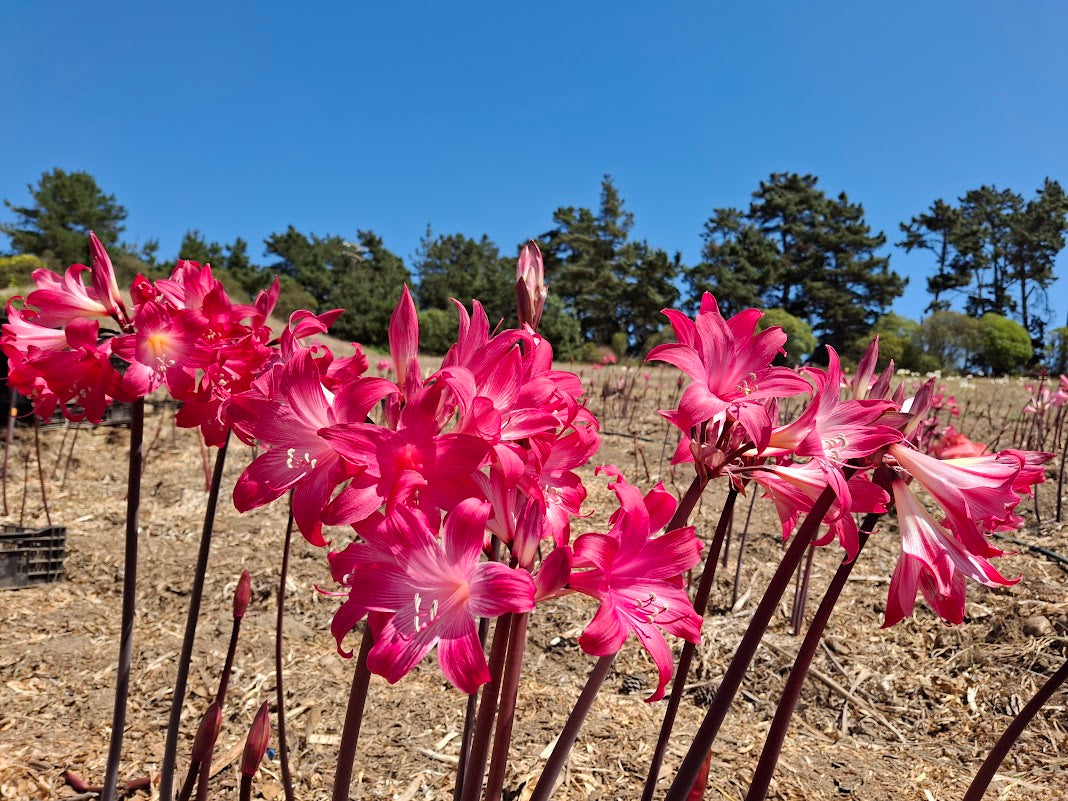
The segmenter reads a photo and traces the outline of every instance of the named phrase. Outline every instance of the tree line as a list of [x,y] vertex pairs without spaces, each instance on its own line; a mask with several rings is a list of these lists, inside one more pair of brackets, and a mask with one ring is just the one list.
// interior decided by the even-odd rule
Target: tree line
[[[1068,197],[1057,182],[1047,179],[1032,198],[986,185],[950,202],[941,199],[900,226],[900,249],[929,253],[929,306],[922,322],[888,313],[907,281],[891,268],[885,233],[871,231],[862,206],[844,194],[828,195],[813,175],[774,173],[754,191],[747,208],[715,208],[703,228],[701,259],[696,265],[633,236],[634,217],[609,175],[602,180],[597,208],[562,206],[553,213],[551,228],[536,239],[545,257],[550,299],[541,326],[564,358],[587,358],[606,346],[621,354],[640,355],[669,335],[660,311],[667,306],[694,312],[704,291],[712,291],[726,315],[754,305],[768,311],[764,323],[782,325],[791,336],[791,358],[819,357],[818,344],[832,345],[846,358],[855,357],[874,333],[881,335],[884,352],[904,368],[1011,371],[1045,362],[1056,369],[1068,359],[1068,328],[1050,329],[1049,291],[1068,227]],[[175,257],[210,263],[235,297],[249,297],[280,276],[280,310],[346,308],[335,327],[337,336],[383,346],[392,305],[403,283],[413,286],[421,310],[421,333],[429,351],[445,348],[456,326],[449,298],[481,300],[492,320],[514,325],[514,262],[521,243],[504,253],[489,237],[427,231],[411,264],[407,264],[371,230],[357,230],[354,237],[315,234],[291,226],[264,239],[264,262],[253,261],[247,241],[239,237],[230,243],[209,242],[198,230],[187,230]],[[35,266],[62,267],[87,260],[87,233],[91,228],[115,255],[116,268],[128,278],[139,272],[158,277],[174,262],[161,256],[157,240],[134,246],[122,240],[126,209],[87,173],[54,169],[29,188],[31,203],[24,206],[4,200],[15,220],[0,224],[10,241],[10,254],[0,258],[0,280],[12,285],[25,281]]]

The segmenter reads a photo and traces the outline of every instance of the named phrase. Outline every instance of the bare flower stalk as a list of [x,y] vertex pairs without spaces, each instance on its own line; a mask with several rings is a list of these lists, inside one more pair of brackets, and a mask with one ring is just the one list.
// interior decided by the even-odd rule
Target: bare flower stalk
[[526,641],[529,613],[516,613],[513,618],[509,638],[508,654],[501,689],[501,697],[498,705],[496,726],[485,794],[486,801],[501,801],[510,745]]
[[104,801],[115,801],[122,749],[133,647],[133,629],[135,613],[138,542],[144,415],[144,398],[138,398],[131,407],[127,502],[124,556],[123,595],[120,628],[120,643],[111,734],[102,797]]
[[348,801],[355,755],[367,697],[370,675],[367,665],[368,654],[373,644],[373,638],[369,625],[363,633],[355,667],[339,748],[332,795],[333,801]]
[[843,560],[831,581],[805,635],[781,696],[753,777],[747,796],[745,801],[762,801],[765,797],[771,781],[793,713],[800,698],[800,693],[815,654],[835,606],[862,551],[881,513],[872,513],[867,516],[860,526],[857,554],[852,560]]
[[[801,527],[794,533],[791,543],[770,582],[762,598],[708,709],[695,737],[667,793],[666,801],[684,801],[694,784],[706,755],[714,741],[731,703],[741,684],[767,627],[793,575],[836,496],[832,488],[827,486],[816,501]],[[847,471],[846,479],[853,471]]]
[[[642,801],[650,801],[656,788],[671,732],[675,722],[696,648],[695,644],[684,641],[673,679],[671,691],[643,790]],[[694,608],[702,617],[707,606],[719,560],[719,551],[732,522],[738,491],[731,486],[726,496],[711,546],[708,551],[703,572],[694,599]],[[668,530],[685,525],[697,499],[690,500],[689,491],[676,511],[675,516],[668,524]],[[698,475],[691,487],[699,486],[703,490],[705,481]],[[684,508],[689,500],[689,509]]]
[[295,801],[286,736],[283,644],[283,630],[286,589],[294,520],[292,505],[292,490],[288,496],[289,508],[280,573],[280,579],[277,597],[277,607],[275,637],[276,700],[278,724],[278,752],[281,765],[283,789],[287,801]]
[[981,801],[991,781],[1013,745],[1033,718],[1043,706],[1068,679],[1068,661],[1067,659],[1036,693],[1013,720],[991,750],[972,782],[962,801]]
[[585,686],[560,733],[550,756],[542,770],[529,801],[547,801],[555,788],[557,779],[570,754],[579,732],[608,673],[615,659],[615,654],[599,658],[588,678]]
[[173,785],[176,761],[177,743],[190,666],[206,576],[215,517],[229,439],[229,432],[217,455],[209,492],[196,564],[194,572],[183,642],[178,661],[178,670],[173,693],[161,769],[160,798],[167,801],[173,797]]
[[476,801],[480,796],[500,690],[511,624],[513,615],[507,612],[496,619],[488,663],[491,679],[482,688],[472,745],[466,760],[463,776],[461,799],[465,801]]

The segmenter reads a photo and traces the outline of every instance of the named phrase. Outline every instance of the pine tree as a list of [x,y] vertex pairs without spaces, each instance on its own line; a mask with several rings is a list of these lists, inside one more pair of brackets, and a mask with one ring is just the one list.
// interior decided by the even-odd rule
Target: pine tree
[[618,332],[625,333],[630,351],[640,350],[646,338],[661,326],[659,310],[678,297],[674,282],[682,270],[680,257],[671,258],[664,251],[651,248],[648,243],[628,240],[634,222],[633,215],[624,209],[624,202],[609,175],[602,179],[598,212],[585,208],[565,207],[557,209],[553,217],[556,227],[541,237],[550,292],[561,298],[565,310],[577,320],[584,340],[607,345]]
[[17,217],[16,222],[0,224],[0,231],[10,237],[14,252],[39,256],[53,267],[63,269],[74,263],[89,263],[88,232],[94,231],[106,248],[113,252],[119,250],[119,238],[124,229],[123,222],[127,215],[126,209],[117,202],[115,196],[106,194],[101,190],[92,176],[84,172],[67,172],[57,168],[42,175],[36,187],[28,186],[33,202],[30,206],[18,206],[5,199],[5,204]]

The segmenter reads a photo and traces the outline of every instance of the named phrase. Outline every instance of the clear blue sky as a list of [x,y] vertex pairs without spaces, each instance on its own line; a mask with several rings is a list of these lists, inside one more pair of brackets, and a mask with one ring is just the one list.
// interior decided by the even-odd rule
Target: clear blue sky
[[[65,3],[6,0],[0,9],[0,52],[6,65],[0,131],[0,196],[24,204],[27,186],[52,167],[88,171],[128,209],[127,240],[158,238],[168,259],[189,227],[223,243],[242,235],[258,258],[263,237],[292,224],[304,231],[352,236],[358,228],[374,229],[390,248],[409,261],[428,223],[439,233],[488,234],[507,253],[519,241],[550,229],[553,209],[565,205],[595,206],[601,174],[611,173],[636,218],[635,235],[696,262],[703,222],[717,206],[744,206],[760,180],[774,171],[812,172],[829,193],[846,192],[865,207],[870,225],[898,241],[897,225],[941,198],[951,199],[986,182],[1031,196],[1047,176],[1068,184],[1068,68],[1064,53],[1068,6],[1061,2],[736,3],[714,2],[306,2]],[[929,259],[891,248],[892,266],[912,281],[894,310],[918,318],[923,310]],[[1059,325],[1068,311],[1068,258],[1061,258],[1051,296]]]

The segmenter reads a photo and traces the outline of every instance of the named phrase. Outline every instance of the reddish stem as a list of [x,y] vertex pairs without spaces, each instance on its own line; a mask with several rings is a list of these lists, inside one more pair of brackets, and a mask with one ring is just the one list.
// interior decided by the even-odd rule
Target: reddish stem
[[103,801],[115,801],[124,732],[133,646],[133,630],[135,613],[140,495],[141,488],[144,399],[139,397],[131,406],[130,434],[123,587],[123,595],[120,628],[120,642],[112,725],[105,779],[102,794]]
[[[695,643],[685,642],[678,661],[664,717],[643,790],[642,801],[648,801],[652,799],[662,766],[667,747],[681,701],[696,647]],[[708,551],[704,568],[694,600],[694,608],[703,618],[711,592],[713,581],[719,562],[719,550],[732,521],[738,491],[731,487],[726,497],[711,545]],[[678,522],[685,523],[686,517],[679,521],[672,520],[667,529],[680,527]],[[695,477],[695,484],[700,479]]]
[[508,657],[501,688],[501,696],[497,712],[497,721],[485,794],[486,801],[500,801],[502,795],[520,679],[525,648],[529,613],[518,613],[513,618],[509,640]]
[[[731,703],[741,684],[767,627],[797,567],[818,530],[823,518],[836,498],[832,487],[827,487],[816,501],[801,527],[796,532],[764,594],[706,713],[695,737],[668,791],[665,801],[684,801],[694,784],[706,755],[714,741]],[[854,471],[846,471],[847,479]]]
[[507,613],[497,618],[490,649],[489,664],[491,680],[482,687],[474,734],[464,771],[462,801],[476,801],[480,795],[500,689],[510,630],[513,614]]
[[793,713],[800,698],[801,690],[815,654],[834,608],[864,546],[881,513],[871,513],[861,523],[857,556],[850,560],[843,560],[831,581],[805,635],[782,693],[745,801],[758,801],[766,796]]
[[368,654],[373,644],[373,638],[369,625],[363,633],[348,701],[335,774],[332,797],[333,801],[348,801],[356,748],[360,731],[367,697],[370,675],[367,665]]
[[980,801],[1010,749],[1034,716],[1068,678],[1068,659],[1044,684],[1013,720],[991,750],[972,782],[962,801]]

